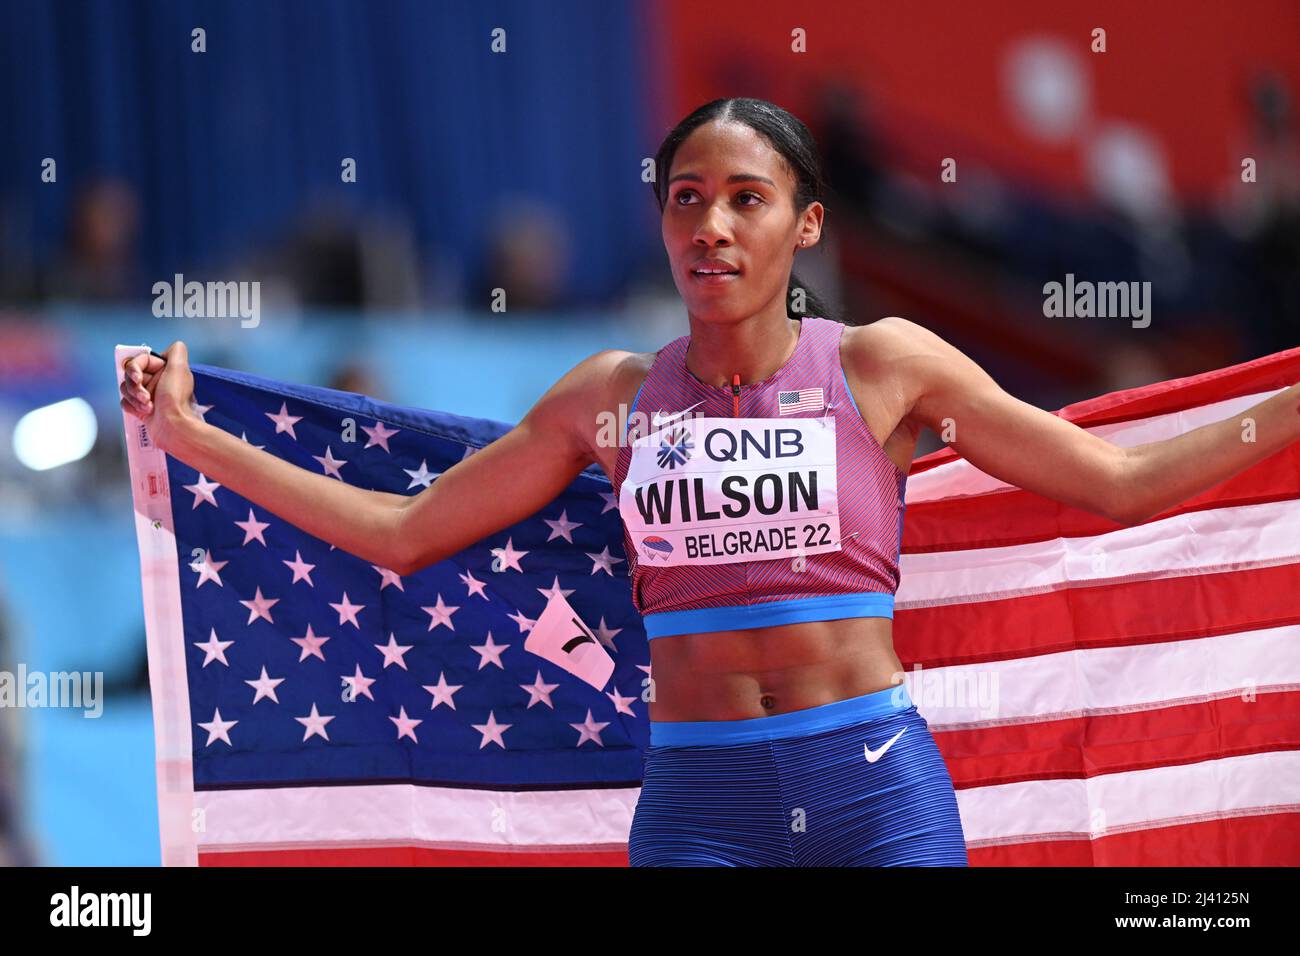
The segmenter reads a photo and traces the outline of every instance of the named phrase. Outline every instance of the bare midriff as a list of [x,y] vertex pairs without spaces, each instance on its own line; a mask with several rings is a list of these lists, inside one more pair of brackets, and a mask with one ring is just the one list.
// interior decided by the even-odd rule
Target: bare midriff
[[652,679],[649,712],[651,721],[720,721],[750,719],[810,708],[898,686],[904,669],[893,648],[891,618],[871,617],[800,623],[755,629],[668,636],[651,639]]

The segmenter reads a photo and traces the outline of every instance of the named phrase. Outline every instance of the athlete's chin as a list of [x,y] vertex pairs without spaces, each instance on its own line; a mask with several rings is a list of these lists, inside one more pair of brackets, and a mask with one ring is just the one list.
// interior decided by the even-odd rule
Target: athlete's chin
[[693,297],[686,298],[686,303],[690,313],[696,320],[713,324],[728,324],[740,321],[755,311],[736,297]]

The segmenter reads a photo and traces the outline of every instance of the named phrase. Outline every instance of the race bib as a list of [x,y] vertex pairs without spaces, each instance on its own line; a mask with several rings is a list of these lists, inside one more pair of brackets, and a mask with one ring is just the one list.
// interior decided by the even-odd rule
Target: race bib
[[647,565],[722,564],[833,552],[841,549],[837,493],[835,418],[827,417],[797,419],[696,417],[683,420],[634,441],[628,471],[620,491],[619,510],[640,560]]

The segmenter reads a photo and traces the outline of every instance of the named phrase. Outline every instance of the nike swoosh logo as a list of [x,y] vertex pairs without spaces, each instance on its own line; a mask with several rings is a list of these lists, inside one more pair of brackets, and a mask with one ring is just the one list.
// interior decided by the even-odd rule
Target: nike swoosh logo
[[686,414],[703,402],[698,402],[684,410],[668,416],[663,416],[661,411],[655,413],[652,417],[652,427],[656,429],[677,419]]
[[907,728],[905,727],[892,738],[874,752],[864,743],[864,749],[867,762],[873,763],[880,759],[893,743],[899,739],[905,732]]

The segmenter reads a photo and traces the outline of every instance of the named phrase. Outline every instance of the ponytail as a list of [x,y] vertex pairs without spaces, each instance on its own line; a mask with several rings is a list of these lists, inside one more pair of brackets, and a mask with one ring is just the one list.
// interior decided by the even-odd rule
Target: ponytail
[[[844,323],[842,312],[839,308],[833,307],[802,282],[792,270],[787,291],[787,314],[792,318],[821,317]],[[802,308],[796,308],[796,290],[802,290]]]

